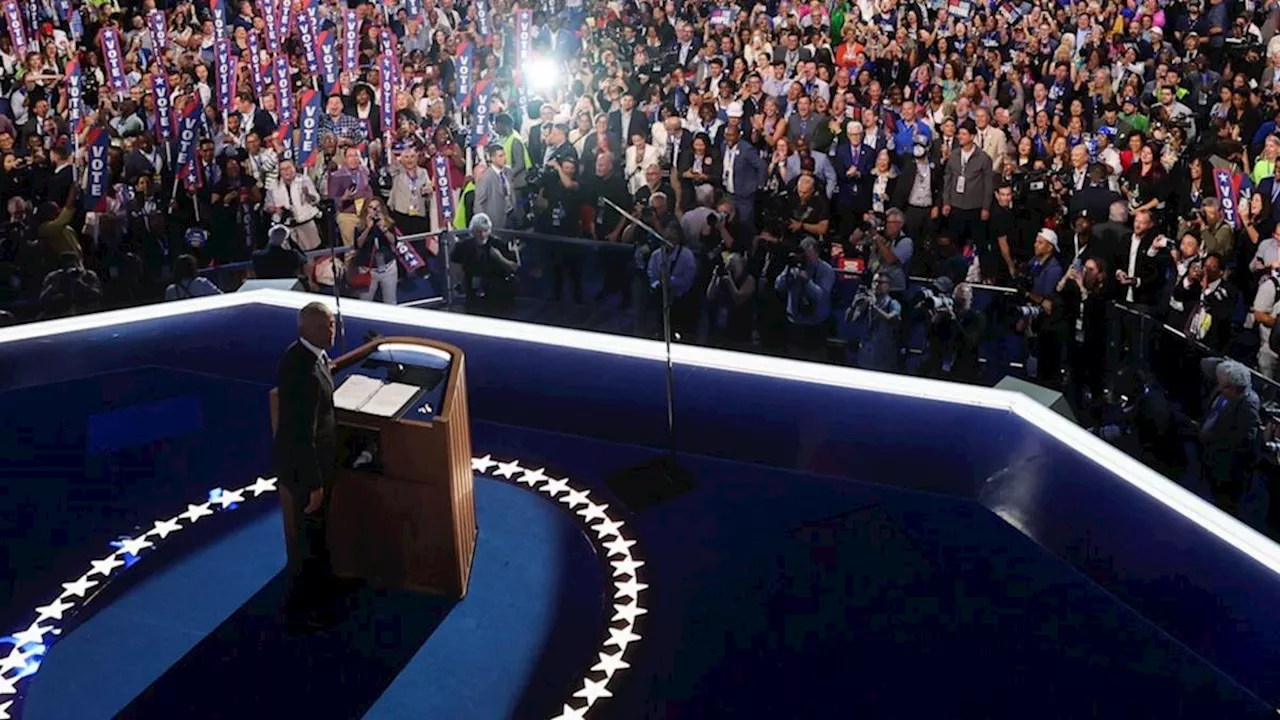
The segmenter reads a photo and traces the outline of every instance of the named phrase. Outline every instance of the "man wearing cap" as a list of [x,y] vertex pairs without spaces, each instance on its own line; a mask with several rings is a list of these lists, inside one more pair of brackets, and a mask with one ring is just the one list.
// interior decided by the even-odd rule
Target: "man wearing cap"
[[[1034,256],[1029,267],[1031,286],[1027,293],[1027,302],[1041,308],[1043,318],[1053,313],[1057,287],[1064,274],[1063,267],[1057,256],[1059,245],[1057,233],[1050,229],[1044,228],[1037,233],[1034,246]],[[1054,384],[1060,381],[1062,348],[1059,335],[1051,332],[1043,332],[1038,335],[1037,354],[1039,366],[1037,376],[1040,381]]]
[[905,216],[905,234],[924,243],[932,236],[932,224],[939,217],[938,202],[941,196],[942,167],[929,159],[927,147],[922,138],[911,147],[912,160],[905,160],[890,202],[893,207],[902,208]]

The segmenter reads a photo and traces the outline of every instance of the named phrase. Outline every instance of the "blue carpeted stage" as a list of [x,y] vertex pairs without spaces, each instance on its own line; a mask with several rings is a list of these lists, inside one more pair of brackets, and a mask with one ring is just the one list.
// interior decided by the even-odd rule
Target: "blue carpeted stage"
[[260,291],[0,330],[0,431],[6,462],[0,472],[3,621],[13,632],[0,640],[0,718],[387,718],[708,717],[1189,718],[1273,718],[1280,693],[1280,554],[1271,542],[1025,398],[993,391],[689,347],[676,347],[678,442],[696,482],[693,491],[640,513],[628,510],[602,482],[610,472],[653,457],[665,443],[662,348],[657,343],[428,311],[346,302],[348,345],[368,332],[441,338],[467,352],[480,532],[469,595],[461,602],[365,589],[350,595],[348,619],[329,631],[296,637],[277,624],[285,552],[274,484],[269,474],[267,402],[277,356],[292,338],[295,310],[314,296]]

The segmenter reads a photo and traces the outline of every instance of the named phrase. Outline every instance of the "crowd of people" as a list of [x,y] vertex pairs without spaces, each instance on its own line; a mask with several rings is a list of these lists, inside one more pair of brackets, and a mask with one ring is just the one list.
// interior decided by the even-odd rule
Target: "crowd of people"
[[[815,351],[844,326],[856,327],[859,365],[905,371],[906,318],[924,318],[928,331],[920,373],[958,377],[975,364],[984,324],[1006,324],[1031,347],[1038,381],[1068,390],[1081,413],[1100,424],[1117,356],[1151,355],[1166,384],[1189,381],[1190,362],[1149,328],[1160,322],[1216,355],[1246,357],[1268,379],[1280,374],[1280,335],[1270,333],[1280,312],[1280,42],[1276,2],[1251,0],[1020,2],[841,0],[739,2],[600,0],[394,0],[378,4],[356,0],[93,0],[2,0],[0,85],[0,304],[54,316],[102,306],[217,292],[200,270],[249,260],[258,274],[300,275],[316,287],[338,284],[355,296],[395,303],[402,277],[440,275],[440,260],[449,256],[455,276],[435,280],[490,310],[510,301],[522,254],[504,231],[522,230],[626,246],[629,252],[600,254],[601,302],[658,308],[665,283],[679,334],[732,345]],[[583,303],[584,254],[569,245],[550,251],[554,298]],[[974,310],[975,285],[1008,287],[996,313]],[[350,250],[337,263],[309,260],[303,254],[330,245]],[[854,298],[837,303],[840,278],[861,278]],[[1116,319],[1117,305],[1149,319],[1136,324]],[[455,243],[445,229],[471,230]]]

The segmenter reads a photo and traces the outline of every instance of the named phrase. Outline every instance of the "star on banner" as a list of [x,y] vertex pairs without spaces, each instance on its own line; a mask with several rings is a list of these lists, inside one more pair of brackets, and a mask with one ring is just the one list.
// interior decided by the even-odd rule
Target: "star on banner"
[[86,575],[100,574],[105,577],[109,575],[114,569],[125,565],[124,561],[117,559],[117,554],[114,553],[101,560],[97,560],[91,561],[92,568]]
[[141,550],[148,547],[154,547],[154,544],[146,539],[146,534],[134,538],[122,540],[118,544],[120,551],[126,554],[138,556]]
[[192,523],[196,522],[201,517],[213,515],[213,511],[209,509],[210,503],[206,502],[198,505],[193,505],[189,504],[186,512],[182,513],[178,516],[187,520]]
[[637,617],[644,614],[647,614],[648,610],[634,603],[625,605],[617,604],[613,604],[614,614],[610,621],[615,621],[622,620],[628,623],[634,623]]
[[[37,616],[37,622],[48,619],[58,620],[62,620],[65,611],[74,607],[74,603],[66,602],[60,598],[47,605],[36,608]],[[64,588],[68,586],[64,585]]]
[[99,584],[97,581],[90,581],[86,575],[71,583],[63,583],[64,592],[62,597],[73,595],[79,597],[84,597],[89,588],[93,587]]
[[9,711],[14,701],[7,701],[0,704],[0,720],[12,720]]
[[474,471],[482,473],[487,473],[490,468],[499,463],[493,460],[491,455],[486,455],[482,458],[472,458],[472,467]]
[[567,704],[563,705],[563,712],[552,720],[585,720],[585,714],[590,707],[589,705],[576,709]]
[[614,569],[612,576],[629,575],[635,578],[637,569],[645,564],[643,561],[638,561],[630,558],[619,561],[609,561]]
[[612,693],[605,686],[608,680],[607,678],[598,682],[588,679],[584,679],[584,687],[574,693],[574,697],[582,698],[586,700],[588,707],[601,698],[606,697],[612,697]]
[[154,535],[161,539],[165,539],[170,534],[178,531],[182,529],[181,523],[174,519],[156,521],[152,529],[146,535]]
[[604,646],[617,646],[620,650],[625,651],[629,643],[640,640],[640,636],[634,633],[628,628],[608,628],[610,638],[604,642]]
[[270,479],[259,477],[253,484],[242,489],[242,492],[252,492],[255,498],[265,493],[277,490],[277,478]]
[[630,668],[629,664],[622,660],[623,651],[619,650],[616,654],[599,653],[600,661],[590,668],[594,672],[603,672],[609,680],[619,670]]
[[[0,677],[0,696],[11,695],[16,695],[16,688],[11,681],[8,680],[3,677]],[[7,701],[4,705],[0,706],[5,712],[4,717],[8,718],[8,708],[12,705],[12,701]]]
[[41,626],[37,623],[34,623],[25,630],[12,634],[15,646],[20,647],[29,644],[39,644],[43,642],[44,635],[54,630],[52,626]]
[[518,462],[513,461],[505,463],[497,463],[497,469],[492,473],[496,476],[510,479],[516,473],[522,470]]
[[225,510],[232,504],[238,504],[244,502],[243,490],[221,490],[215,501]]
[[635,579],[622,583],[615,584],[616,589],[615,598],[630,597],[638,601],[638,593],[648,588],[648,584],[639,583]]

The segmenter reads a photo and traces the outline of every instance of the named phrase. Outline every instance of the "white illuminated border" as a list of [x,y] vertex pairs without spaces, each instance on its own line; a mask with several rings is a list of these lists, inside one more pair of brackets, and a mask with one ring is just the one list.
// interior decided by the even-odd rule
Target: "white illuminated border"
[[427,355],[443,361],[448,362],[452,360],[452,356],[446,351],[433,347],[403,343],[382,343],[377,346],[376,352],[411,354]]
[[[637,543],[622,531],[623,524],[608,513],[608,505],[595,502],[588,491],[566,478],[556,479],[547,475],[544,469],[530,470],[516,460],[500,462],[487,455],[472,459],[472,470],[531,488],[568,507],[593,534],[593,543],[613,568],[611,582],[614,596],[608,600],[614,612],[607,626],[607,635],[597,653],[597,661],[582,678],[577,689],[554,720],[583,720],[600,699],[613,697],[609,686],[618,672],[631,667],[624,659],[629,646],[642,639],[635,631],[637,618],[649,612],[640,604],[639,594],[649,586],[640,582],[639,568],[646,563],[636,560],[631,548]],[[116,550],[102,559],[90,561],[90,569],[71,582],[61,584],[62,591],[51,603],[35,608],[35,619],[26,628],[0,638],[0,645],[8,648],[8,655],[0,659],[0,720],[12,720],[20,715],[21,705],[14,707],[51,646],[70,623],[112,581],[173,534],[195,524],[199,519],[240,507],[246,501],[277,490],[277,479],[258,477],[254,483],[235,490],[213,489],[204,503],[187,505],[187,510],[172,517],[156,521],[150,530],[132,537],[123,537],[109,544]]]
[[[1280,575],[1280,546],[1208,502],[1020,393],[870,371],[678,344],[672,348],[673,363],[688,367],[702,367],[884,394],[1008,411],[1035,425],[1091,461]],[[427,311],[364,301],[344,300],[341,307],[350,315],[367,320],[587,351],[634,359],[666,361],[662,342],[456,313]],[[179,316],[238,306],[265,305],[297,310],[313,301],[335,308],[334,300],[321,295],[268,289],[247,292],[212,296],[27,324],[0,329],[0,344]]]

